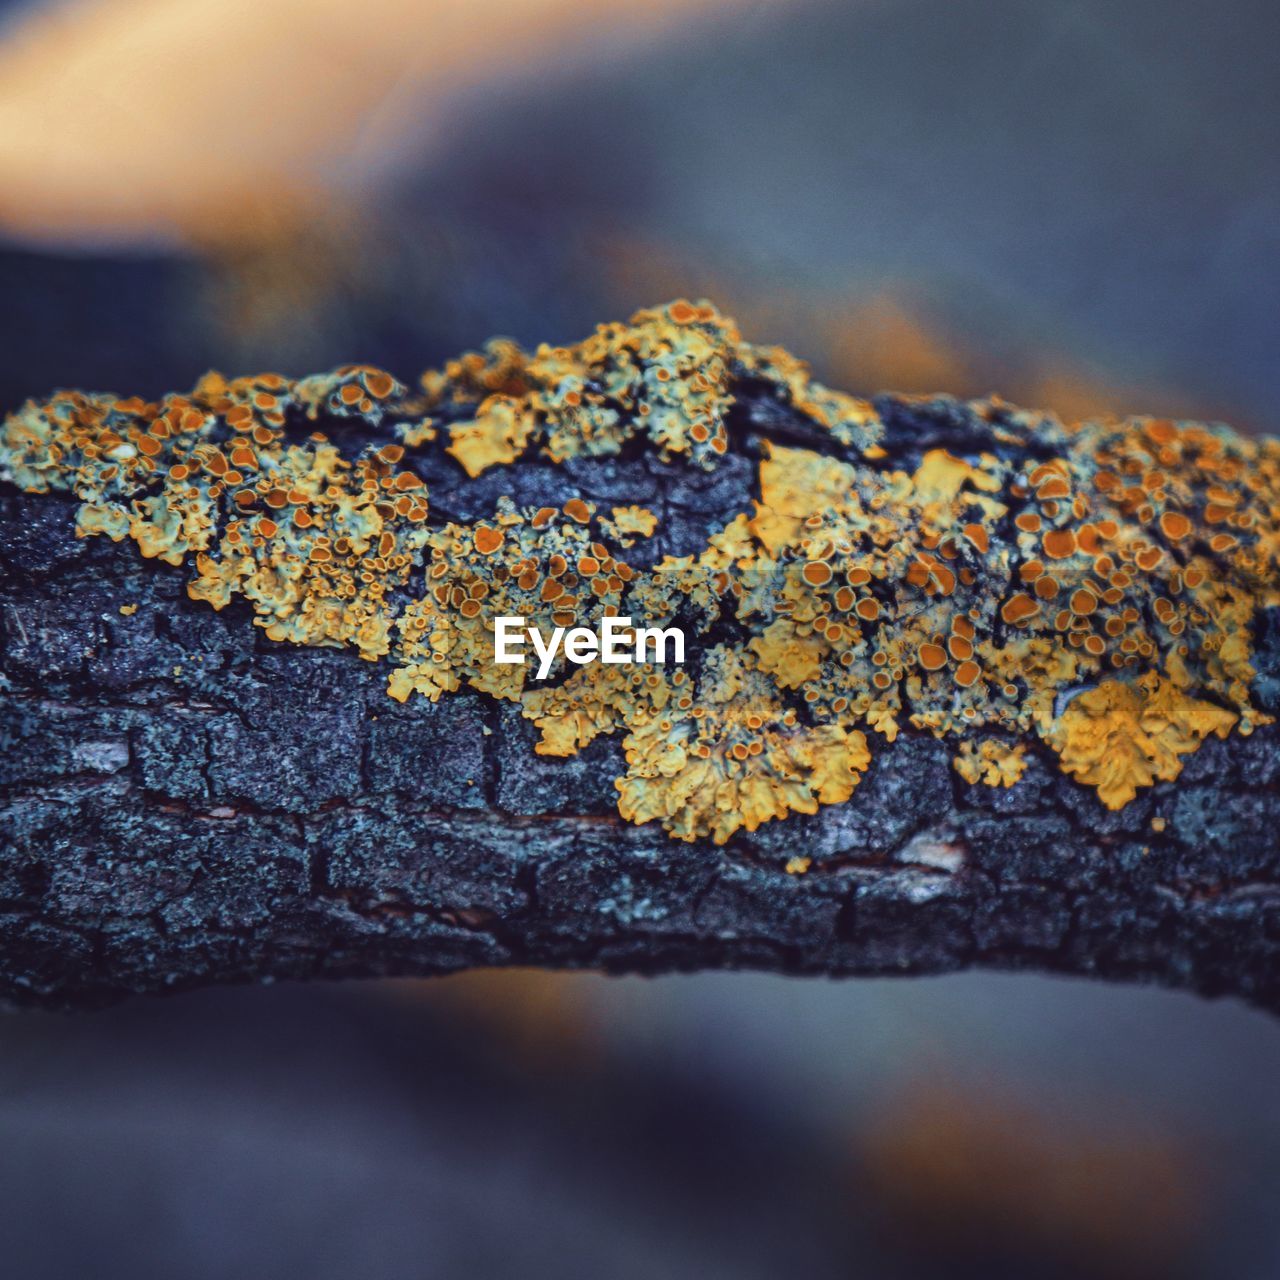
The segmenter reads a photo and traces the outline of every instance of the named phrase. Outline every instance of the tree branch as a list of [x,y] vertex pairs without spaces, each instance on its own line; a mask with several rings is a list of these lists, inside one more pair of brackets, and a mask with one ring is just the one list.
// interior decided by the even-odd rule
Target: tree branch
[[[878,751],[850,801],[738,833],[723,848],[621,821],[612,780],[624,769],[616,739],[601,739],[568,760],[535,755],[536,730],[512,707],[464,689],[435,703],[388,699],[385,668],[345,652],[268,641],[242,602],[217,612],[186,597],[187,570],[140,559],[133,544],[74,537],[76,501],[6,488],[0,496],[3,806],[0,810],[0,993],[15,1003],[69,1007],[213,982],[444,972],[475,966],[528,965],[653,972],[734,966],[824,975],[937,973],[977,966],[1083,974],[1239,995],[1275,1009],[1280,1001],[1280,737],[1274,725],[1200,746],[1176,782],[1156,784],[1116,813],[1057,770],[1050,755],[1032,746],[1025,776],[1011,789],[967,785],[954,772],[948,745],[909,729]],[[555,485],[554,499],[616,500],[609,471],[519,462],[492,480],[431,475],[431,505],[460,519],[490,510],[497,491]],[[653,471],[663,517],[658,550],[679,551],[744,505],[744,486]],[[958,403],[883,401],[887,449],[960,448],[982,426]],[[813,429],[763,388],[741,387],[741,433],[733,448],[751,451],[753,429],[811,444]],[[1254,642],[1261,702],[1272,712],[1280,676],[1280,621],[1271,610]]]

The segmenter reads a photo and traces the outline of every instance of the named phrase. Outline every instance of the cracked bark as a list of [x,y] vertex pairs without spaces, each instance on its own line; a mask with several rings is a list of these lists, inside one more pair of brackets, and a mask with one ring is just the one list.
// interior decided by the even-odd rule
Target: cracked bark
[[[1280,1005],[1280,731],[1206,742],[1175,783],[1157,785],[1114,814],[1035,751],[1025,778],[1009,791],[963,784],[951,768],[949,746],[910,731],[878,750],[849,803],[772,823],[723,847],[682,843],[617,818],[612,780],[621,770],[617,741],[599,742],[569,761],[535,756],[535,730],[512,708],[469,693],[399,705],[385,695],[386,668],[346,653],[284,646],[266,640],[240,604],[218,613],[185,598],[185,571],[142,560],[133,545],[73,538],[74,501],[0,492],[0,750],[0,995],[17,1005],[76,1006],[213,982],[440,972],[509,963],[643,972],[743,966],[799,974],[917,974],[975,967],[1024,968],[1157,983]],[[498,492],[556,505],[573,496],[659,505],[664,522],[650,554],[691,549],[747,502],[756,430],[812,446],[820,442],[761,388],[742,387],[731,455],[713,477],[639,459],[505,468],[468,483],[440,457],[412,459],[430,486],[433,509],[461,519],[488,513]],[[883,401],[891,451],[907,465],[926,447],[971,448],[986,441],[987,426],[958,403]],[[1257,640],[1260,702],[1280,712],[1280,621],[1273,610]],[[803,876],[784,871],[796,853],[813,860]]]

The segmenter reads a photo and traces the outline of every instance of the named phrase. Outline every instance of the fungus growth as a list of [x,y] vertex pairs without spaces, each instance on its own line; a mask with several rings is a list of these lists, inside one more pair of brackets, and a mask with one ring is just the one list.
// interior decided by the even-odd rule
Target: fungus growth
[[[848,799],[879,743],[908,726],[954,743],[956,772],[972,785],[1015,786],[1036,741],[1112,809],[1177,773],[1208,734],[1247,733],[1268,719],[1251,701],[1251,635],[1259,610],[1280,603],[1280,442],[1247,440],[1225,428],[1155,419],[1068,425],[991,400],[966,406],[963,444],[897,438],[872,403],[823,387],[786,351],[750,344],[710,305],[679,302],[604,327],[577,346],[523,349],[501,340],[425,375],[415,392],[380,370],[355,365],[295,382],[272,374],[229,381],[216,374],[158,403],[66,391],[12,413],[0,434],[0,477],[29,492],[69,491],[79,497],[78,533],[134,540],[143,556],[189,566],[188,594],[219,609],[239,596],[272,640],[353,648],[366,660],[388,659],[390,697],[435,699],[466,686],[516,703],[541,732],[540,754],[570,756],[600,735],[619,734],[628,769],[616,783],[620,813],[631,822],[659,821],[676,838],[727,840],[736,830]],[[733,452],[751,458],[756,483],[700,550],[627,561],[629,549],[663,531],[662,503],[599,506],[587,495],[534,505],[502,496],[476,521],[438,519],[421,472],[456,465],[470,479],[523,460],[638,459],[647,453],[677,474],[714,473]],[[493,662],[493,618],[516,615],[547,631],[627,616],[661,628],[678,620],[693,638],[687,667],[557,666],[552,683],[535,683],[526,667]],[[781,432],[740,412],[738,391],[748,384],[777,407]]]

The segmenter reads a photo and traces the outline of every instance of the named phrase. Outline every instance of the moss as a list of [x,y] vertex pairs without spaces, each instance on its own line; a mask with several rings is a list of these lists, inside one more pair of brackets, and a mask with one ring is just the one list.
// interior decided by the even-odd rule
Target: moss
[[[656,820],[680,839],[716,838],[847,799],[870,763],[875,733],[891,741],[906,725],[953,743],[955,770],[970,783],[1009,787],[1023,774],[1028,743],[1042,741],[1066,772],[1118,809],[1155,781],[1173,779],[1206,736],[1248,732],[1268,719],[1254,690],[1253,633],[1261,609],[1280,603],[1280,445],[1197,424],[1151,419],[1069,425],[992,401],[969,407],[982,431],[958,451],[897,440],[871,403],[822,387],[786,351],[752,345],[710,305],[679,302],[600,329],[579,345],[525,351],[502,340],[426,375],[413,393],[380,370],[355,365],[309,379],[204,377],[191,393],[153,403],[69,391],[11,414],[0,436],[0,474],[30,492],[70,491],[80,499],[78,534],[134,541],[142,555],[191,568],[188,594],[219,609],[240,597],[272,640],[355,649],[366,660],[389,660],[388,694],[434,700],[468,686],[513,704],[540,729],[539,754],[573,756],[599,736],[618,735],[626,760],[618,809],[633,822]],[[661,516],[637,504],[599,508],[579,496],[526,505],[501,497],[481,520],[439,522],[422,476],[451,459],[471,478],[532,458],[553,465],[644,452],[693,476],[716,471],[732,453],[738,390],[763,387],[801,429],[758,442],[754,504],[713,531],[701,548],[640,568],[627,562],[628,548],[661,532]],[[695,631],[689,669],[588,666],[536,685],[525,667],[492,663],[492,619],[505,613],[547,630],[621,615]]]

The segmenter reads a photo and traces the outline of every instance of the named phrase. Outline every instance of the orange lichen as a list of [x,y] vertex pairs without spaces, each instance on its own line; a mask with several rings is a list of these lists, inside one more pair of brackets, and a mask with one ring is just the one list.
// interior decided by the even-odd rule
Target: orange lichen
[[1017,593],[1001,607],[1001,616],[1006,623],[1016,626],[1026,622],[1038,614],[1039,609],[1034,600],[1024,593]]
[[[390,696],[436,698],[466,686],[515,703],[540,729],[540,754],[570,756],[601,734],[620,734],[628,768],[617,782],[620,812],[631,821],[659,820],[677,838],[727,840],[735,831],[848,798],[871,760],[870,733],[892,741],[904,725],[956,742],[955,769],[970,782],[1012,786],[1037,741],[1112,808],[1179,772],[1183,757],[1211,733],[1247,732],[1267,719],[1252,702],[1251,638],[1259,609],[1280,604],[1280,445],[1198,425],[1149,420],[1069,426],[992,401],[969,406],[973,445],[902,450],[903,466],[873,406],[813,383],[804,365],[779,349],[751,346],[710,305],[679,302],[600,329],[583,343],[528,352],[502,340],[424,376],[417,398],[384,372],[357,365],[307,379],[205,377],[190,394],[153,403],[69,392],[11,414],[0,435],[0,476],[31,492],[70,491],[79,497],[78,533],[134,540],[142,555],[191,567],[188,594],[217,608],[241,597],[271,639],[352,648],[367,659],[390,659]],[[768,387],[805,429],[758,445],[755,499],[695,552],[637,569],[622,553],[659,529],[659,516],[638,505],[600,510],[580,496],[522,508],[505,498],[475,522],[439,522],[416,464],[431,447],[472,476],[535,454],[554,463],[648,448],[666,462],[715,472],[733,439],[736,390],[744,380]],[[494,664],[492,619],[518,615],[545,631],[620,616],[663,628],[679,617],[705,638],[688,668],[554,664],[555,681],[536,683],[525,666]]]
[[1060,560],[1065,559],[1073,555],[1077,549],[1077,541],[1075,532],[1070,529],[1052,529],[1044,534],[1042,545],[1046,556],[1054,560]]
[[483,555],[490,555],[497,551],[503,544],[505,538],[501,529],[497,530],[484,526],[480,526],[474,532],[473,539],[476,550]]
[[925,643],[920,646],[918,652],[920,665],[927,670],[932,671],[939,670],[947,664],[947,653],[939,644]]

